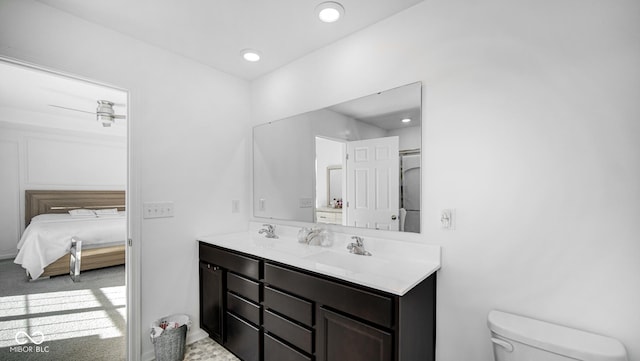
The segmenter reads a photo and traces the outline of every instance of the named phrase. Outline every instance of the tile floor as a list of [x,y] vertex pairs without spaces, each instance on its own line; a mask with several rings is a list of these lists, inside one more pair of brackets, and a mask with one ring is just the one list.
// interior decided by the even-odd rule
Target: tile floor
[[198,341],[187,346],[185,353],[184,361],[241,361],[228,351],[211,339],[207,337],[207,338]]

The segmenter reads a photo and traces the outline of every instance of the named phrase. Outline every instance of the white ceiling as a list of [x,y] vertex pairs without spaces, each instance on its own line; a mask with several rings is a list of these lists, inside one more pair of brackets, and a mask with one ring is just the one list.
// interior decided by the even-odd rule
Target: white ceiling
[[[345,9],[344,17],[336,23],[321,23],[313,10],[324,0],[120,0],[98,1],[76,0],[37,0],[43,3],[79,17],[189,58],[244,79],[253,79],[276,69],[301,57],[422,1],[418,0],[337,0]],[[262,61],[255,63],[250,63],[243,60],[239,52],[246,48],[252,48],[262,52]]]
[[[1,61],[0,67],[0,119],[5,122],[64,130],[70,130],[122,137],[126,135],[126,119],[116,119],[115,124],[110,127],[103,127],[96,119],[96,115],[84,112],[94,113],[97,109],[97,100],[107,100],[115,103],[114,110],[116,114],[126,115],[127,92],[121,90],[40,70]],[[73,108],[81,111],[63,109],[58,107]]]
[[[95,23],[242,78],[250,80],[260,76],[422,1],[418,0],[338,0],[346,10],[341,21],[330,24],[319,22],[314,10],[324,0],[120,0],[98,1],[74,0],[37,0],[43,3]],[[122,136],[126,136],[126,120],[118,119],[113,127],[103,128],[94,115],[53,107],[51,105],[76,109],[88,112],[96,112],[97,100],[108,100],[116,103],[115,114],[126,114],[127,93],[117,89],[5,62],[0,62],[0,117],[3,121],[43,127]],[[262,61],[252,64],[242,59],[240,52],[246,48],[252,48],[262,52]]]

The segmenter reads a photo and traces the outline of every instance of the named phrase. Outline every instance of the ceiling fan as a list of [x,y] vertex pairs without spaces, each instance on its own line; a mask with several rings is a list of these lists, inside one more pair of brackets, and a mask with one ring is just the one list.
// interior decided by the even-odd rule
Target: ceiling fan
[[124,119],[127,117],[124,115],[116,115],[113,107],[115,103],[105,100],[97,100],[97,107],[96,112],[88,112],[88,111],[71,108],[55,105],[49,104],[49,106],[74,111],[86,113],[91,114],[95,114],[98,122],[102,123],[103,127],[110,127],[114,122],[115,124],[115,119]]

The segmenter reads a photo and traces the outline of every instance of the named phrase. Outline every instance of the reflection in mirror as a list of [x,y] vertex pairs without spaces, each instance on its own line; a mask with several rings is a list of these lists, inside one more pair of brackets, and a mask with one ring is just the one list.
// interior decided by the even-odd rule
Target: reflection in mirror
[[327,166],[327,194],[328,206],[336,208],[341,208],[342,204],[342,166],[340,165]]
[[333,106],[254,127],[254,216],[275,219],[335,224],[346,226],[412,232],[420,232],[421,83],[414,83]]
[[344,199],[343,186],[344,182],[342,168],[342,164],[345,152],[344,143],[340,141],[319,137],[315,137],[316,173],[316,195],[315,199],[316,213],[316,222],[321,223],[338,224],[343,225],[343,197]]

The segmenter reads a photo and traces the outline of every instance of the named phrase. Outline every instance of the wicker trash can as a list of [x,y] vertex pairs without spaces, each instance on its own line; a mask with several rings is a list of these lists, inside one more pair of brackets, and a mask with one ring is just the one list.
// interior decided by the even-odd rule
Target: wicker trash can
[[181,325],[178,327],[163,330],[159,335],[154,336],[152,331],[151,341],[154,345],[155,361],[184,361],[186,345],[186,337],[190,322],[187,316],[181,315],[174,315],[158,320],[152,327],[158,327],[158,325],[166,324],[167,318],[175,322],[174,325]]
[[184,360],[186,344],[187,325],[184,325],[177,328],[165,331],[158,337],[151,339],[154,345],[155,361],[180,361]]

